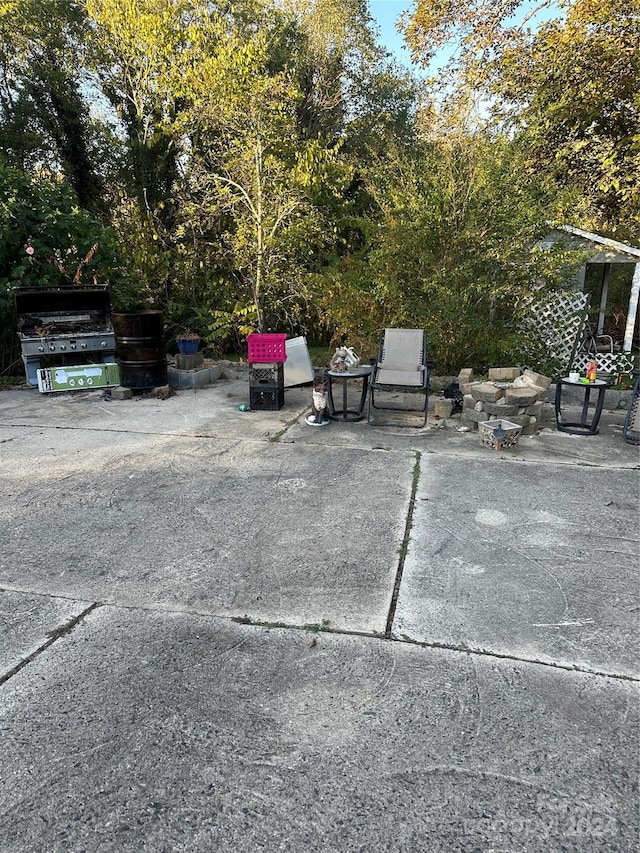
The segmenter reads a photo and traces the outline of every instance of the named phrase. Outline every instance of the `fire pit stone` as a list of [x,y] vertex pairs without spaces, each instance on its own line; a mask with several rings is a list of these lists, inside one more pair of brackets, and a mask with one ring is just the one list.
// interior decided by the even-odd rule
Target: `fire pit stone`
[[519,368],[495,368],[490,370],[487,381],[475,382],[472,369],[466,368],[460,371],[458,378],[459,387],[464,396],[462,418],[470,427],[494,419],[507,419],[521,428],[524,434],[536,433],[541,418],[547,391],[551,383],[549,378],[530,370],[526,370],[521,374]]

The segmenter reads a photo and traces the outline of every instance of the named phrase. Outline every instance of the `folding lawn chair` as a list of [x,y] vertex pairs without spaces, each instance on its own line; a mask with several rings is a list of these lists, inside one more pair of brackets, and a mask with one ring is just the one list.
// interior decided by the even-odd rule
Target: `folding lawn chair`
[[[368,423],[378,425],[394,425],[376,420],[372,420],[372,409],[405,413],[417,412],[422,416],[420,422],[415,424],[397,423],[395,425],[425,427],[427,418],[429,372],[427,361],[427,338],[425,330],[386,328],[380,337],[378,358],[373,367],[369,387]],[[386,394],[393,394],[395,399],[400,394],[418,394],[422,398],[420,407],[407,407],[402,403],[398,405],[381,405],[380,400],[390,402]]]
[[623,429],[623,437],[625,442],[635,445],[640,445],[640,374],[637,379],[630,399]]

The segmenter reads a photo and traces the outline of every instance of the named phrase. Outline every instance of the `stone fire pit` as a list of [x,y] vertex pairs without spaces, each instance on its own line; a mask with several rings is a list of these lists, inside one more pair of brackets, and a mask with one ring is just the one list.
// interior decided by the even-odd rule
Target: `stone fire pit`
[[543,407],[552,379],[530,370],[525,370],[522,375],[518,367],[489,369],[488,380],[475,381],[472,369],[461,369],[458,379],[459,388],[464,396],[462,418],[463,424],[477,429],[478,423],[498,419],[504,419],[523,427],[522,434],[533,434],[539,429]]

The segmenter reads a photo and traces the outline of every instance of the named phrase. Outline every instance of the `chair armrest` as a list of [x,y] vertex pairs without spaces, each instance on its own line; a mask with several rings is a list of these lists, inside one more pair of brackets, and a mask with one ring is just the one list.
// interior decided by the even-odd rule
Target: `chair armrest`
[[608,335],[597,335],[595,339],[596,341],[596,348],[598,352],[605,352],[614,353],[614,342],[612,337]]

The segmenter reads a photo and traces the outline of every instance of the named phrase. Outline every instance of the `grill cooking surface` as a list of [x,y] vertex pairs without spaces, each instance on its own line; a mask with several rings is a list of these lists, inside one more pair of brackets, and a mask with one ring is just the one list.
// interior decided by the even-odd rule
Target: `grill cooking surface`
[[36,372],[38,368],[53,364],[72,364],[90,361],[113,361],[115,357],[115,336],[112,328],[109,295],[106,287],[85,287],[76,286],[55,288],[19,288],[14,292],[18,322],[18,332],[28,382],[33,385],[37,384]]
[[17,288],[15,295],[19,331],[22,338],[47,337],[88,332],[98,333],[111,330],[109,293],[105,287],[67,287],[63,288]]
[[77,314],[54,313],[48,314],[27,314],[19,318],[20,333],[24,337],[46,337],[81,333],[86,332],[94,333],[102,329],[111,331],[111,324],[109,319],[105,317],[103,312],[94,311]]

